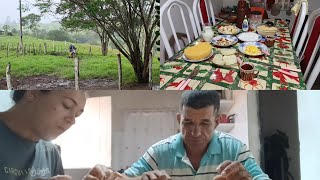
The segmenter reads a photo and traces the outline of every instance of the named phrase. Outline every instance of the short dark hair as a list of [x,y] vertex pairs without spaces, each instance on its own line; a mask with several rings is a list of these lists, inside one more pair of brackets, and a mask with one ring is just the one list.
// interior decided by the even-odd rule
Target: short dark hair
[[[12,99],[15,103],[16,104],[21,101],[21,100],[24,96],[27,91],[25,90],[14,90],[12,97]],[[50,91],[51,90],[41,90],[41,92],[46,93]]]
[[212,105],[218,112],[220,108],[220,96],[218,92],[217,91],[207,90],[194,90],[192,91],[185,91],[182,95],[181,97],[180,110],[182,110],[182,107],[185,106],[190,107],[195,109],[199,109],[207,107]]

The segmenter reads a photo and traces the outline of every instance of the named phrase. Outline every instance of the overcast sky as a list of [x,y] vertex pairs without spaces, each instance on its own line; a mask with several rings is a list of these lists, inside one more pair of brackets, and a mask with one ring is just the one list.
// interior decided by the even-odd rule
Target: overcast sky
[[[19,22],[19,13],[18,9],[19,5],[19,0],[0,0],[0,24],[6,23],[5,22],[8,16],[10,16],[12,22],[13,19],[14,20],[17,22]],[[47,15],[43,17],[41,22],[44,23],[48,23],[52,21],[57,21],[57,19],[51,16]],[[22,15],[24,16],[28,14],[31,13],[39,14],[38,10],[35,8],[30,7],[30,12],[27,12]],[[22,4],[31,4],[35,2],[34,0],[22,0]],[[55,1],[59,1],[61,0],[57,0]]]

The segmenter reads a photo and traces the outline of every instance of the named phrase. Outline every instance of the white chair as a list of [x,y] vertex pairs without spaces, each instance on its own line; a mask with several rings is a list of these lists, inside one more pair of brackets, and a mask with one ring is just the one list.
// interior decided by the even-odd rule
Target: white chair
[[[310,29],[309,37],[306,43],[306,46],[302,56],[303,57],[301,62],[300,62],[302,70],[303,69],[305,69],[304,76],[305,81],[306,79],[306,85],[307,89],[311,89],[320,72],[320,59],[319,57],[315,63],[314,62],[315,60],[320,48],[320,14],[312,18],[313,20],[313,25]],[[308,77],[309,73],[311,75]],[[314,67],[313,68],[313,69],[310,68]]]
[[[201,29],[201,25],[204,26],[204,22],[202,12],[200,6],[200,1],[202,0],[194,0],[193,5],[193,12],[195,19],[197,27],[198,32],[200,35],[202,31]],[[208,21],[213,27],[216,24],[214,12],[212,1],[214,0],[203,0],[205,4],[206,9],[206,13],[208,17]],[[199,20],[200,18],[201,22]]]
[[298,38],[299,36],[304,22],[308,11],[306,2],[302,2],[300,11],[296,26],[295,27],[293,37],[293,46],[296,47],[298,40]]
[[[320,55],[319,58],[318,58],[314,67],[310,75],[310,76],[306,82],[306,86],[308,90],[312,90],[311,89],[313,86],[320,72]],[[317,44],[319,45],[319,39]]]
[[[180,11],[186,35],[187,35],[188,41],[190,44],[192,41],[194,36],[194,38],[195,38],[199,36],[196,27],[193,14],[190,8],[186,3],[181,0],[169,0],[163,4],[160,9],[160,32],[161,38],[164,44],[164,46],[169,57],[169,58],[173,56],[174,55],[173,46],[170,45],[168,37],[166,32],[164,28],[165,27],[163,23],[163,17],[165,12],[165,10],[167,15],[172,33],[174,37],[175,43],[177,45],[178,51],[182,49],[180,45],[176,30],[172,18],[171,11],[173,7],[178,7],[173,10],[178,11]],[[193,33],[193,37],[190,35],[183,7],[186,9],[191,23]]]
[[[296,56],[299,57],[300,61],[303,57],[302,56],[304,53],[306,48],[305,44],[307,39],[308,42],[311,31],[313,28],[315,20],[320,14],[320,9],[316,9],[318,10],[313,11],[309,16],[307,21],[303,29],[302,36],[301,34],[300,40],[297,47],[296,52]],[[307,38],[308,36],[308,39]],[[304,49],[303,47],[304,46]]]

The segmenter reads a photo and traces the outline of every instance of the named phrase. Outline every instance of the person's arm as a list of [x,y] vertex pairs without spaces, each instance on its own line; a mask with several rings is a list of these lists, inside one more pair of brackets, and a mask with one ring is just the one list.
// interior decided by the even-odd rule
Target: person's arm
[[131,177],[141,176],[143,173],[156,170],[157,169],[158,169],[157,159],[158,159],[157,153],[155,151],[153,147],[150,147],[144,155],[136,162],[129,168],[123,172],[128,176]]
[[57,160],[55,166],[54,173],[52,174],[57,175],[64,175],[64,169],[62,164],[62,160],[61,157],[60,152],[57,147],[56,145],[55,150],[56,157],[55,159]]
[[254,180],[270,180],[270,179],[262,170],[259,165],[258,166],[250,150],[249,151],[247,147],[245,144],[241,144],[238,148],[237,152],[236,161],[240,162],[245,168],[249,173],[253,179]]

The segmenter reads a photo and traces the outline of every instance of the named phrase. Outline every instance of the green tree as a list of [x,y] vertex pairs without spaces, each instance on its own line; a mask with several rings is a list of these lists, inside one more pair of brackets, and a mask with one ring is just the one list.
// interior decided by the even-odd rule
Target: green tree
[[71,41],[73,40],[69,37],[68,33],[62,30],[52,30],[48,32],[48,39],[58,41]]
[[3,28],[5,32],[5,34],[8,34],[9,30],[10,30],[10,26],[8,25],[4,25]]
[[32,13],[28,15],[22,18],[22,25],[28,29],[30,29],[36,37],[38,35],[39,29],[39,23],[41,20],[41,16],[36,14],[35,14]]
[[[103,30],[115,46],[130,62],[137,78],[139,83],[144,83],[148,81],[148,66],[150,61],[149,57],[156,42],[159,38],[159,33],[154,33],[158,30],[157,26],[159,23],[159,18],[156,18],[157,12],[155,7],[156,3],[156,0],[62,0],[57,4],[69,3],[73,3],[76,7],[80,9],[82,13],[86,15],[90,21]],[[40,8],[43,12],[47,12],[55,2],[51,0],[37,0],[40,4]],[[73,9],[66,7],[66,15],[73,13]]]
[[18,30],[15,28],[13,28],[11,32],[13,32],[11,33],[15,35],[18,34]]
[[103,56],[106,56],[108,51],[108,47],[109,39],[104,29],[99,27],[99,25],[94,22],[76,5],[75,4],[68,1],[61,1],[56,10],[56,13],[61,15],[63,17],[61,21],[61,24],[63,27],[72,31],[91,30],[97,33],[100,39],[101,45],[101,51]]

